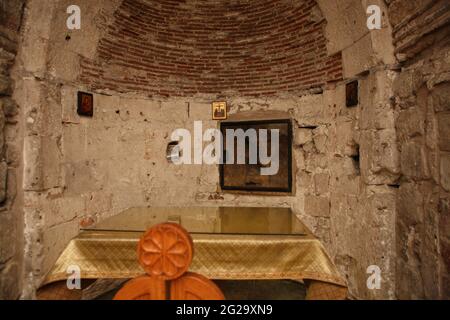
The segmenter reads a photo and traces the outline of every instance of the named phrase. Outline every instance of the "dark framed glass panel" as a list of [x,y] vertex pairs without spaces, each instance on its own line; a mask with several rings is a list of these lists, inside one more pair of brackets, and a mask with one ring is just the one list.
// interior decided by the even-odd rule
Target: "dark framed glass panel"
[[[292,125],[291,120],[266,120],[262,121],[224,122],[220,124],[223,137],[223,148],[222,152],[223,162],[220,166],[220,180],[222,190],[272,192],[288,193],[292,192]],[[277,130],[279,134],[279,145],[278,168],[277,174],[264,175],[260,172],[262,168],[274,168],[272,163],[268,164],[261,160],[260,155],[260,142],[262,129],[267,130],[267,152],[263,153],[270,157],[277,159],[272,152],[272,130]],[[235,131],[240,129],[246,132],[252,129],[256,131],[256,141],[254,140],[255,134],[251,139],[251,134],[245,135],[245,164],[238,164],[238,158],[237,153],[239,142],[237,137],[234,137],[234,142],[228,150],[227,141],[227,134],[230,129]],[[255,143],[257,147],[257,160],[255,164],[250,161],[250,148],[255,147]],[[226,152],[233,149],[234,158],[231,165],[227,158],[227,154],[231,160],[231,155]]]

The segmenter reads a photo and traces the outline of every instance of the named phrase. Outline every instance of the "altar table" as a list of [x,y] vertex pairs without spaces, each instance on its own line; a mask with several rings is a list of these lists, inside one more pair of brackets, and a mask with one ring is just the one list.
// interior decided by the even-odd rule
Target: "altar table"
[[201,274],[211,279],[218,280],[280,280],[285,279],[303,281],[309,285],[307,299],[345,299],[347,292],[346,283],[327,254],[322,244],[288,208],[200,208],[133,208],[83,230],[80,235],[70,242],[46,278],[45,284],[67,279],[69,266],[79,266],[82,279],[127,279],[139,276],[144,273],[137,260],[136,250],[138,240],[147,229],[153,225],[165,222],[178,222],[192,235],[194,243],[194,257],[190,271]]

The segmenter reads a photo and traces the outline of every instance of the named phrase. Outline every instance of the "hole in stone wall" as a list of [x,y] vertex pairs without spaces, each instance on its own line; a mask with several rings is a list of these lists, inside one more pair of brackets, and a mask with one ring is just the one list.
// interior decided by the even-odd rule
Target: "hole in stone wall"
[[399,182],[395,182],[397,183],[388,184],[388,187],[398,189],[400,188],[400,184]]
[[303,129],[307,129],[314,130],[318,128],[318,126],[311,126],[313,125],[309,126],[304,126],[300,125],[299,128]]
[[359,103],[359,84],[358,80],[356,80],[351,82],[346,85],[346,106],[349,107],[354,107],[358,105]]
[[351,157],[353,161],[354,165],[358,175],[360,175],[360,149],[359,145],[357,146],[356,146],[354,154]]
[[179,161],[182,156],[182,151],[180,148],[179,142],[175,141],[173,141],[169,143],[166,150],[166,158],[169,163],[174,163],[178,161]]

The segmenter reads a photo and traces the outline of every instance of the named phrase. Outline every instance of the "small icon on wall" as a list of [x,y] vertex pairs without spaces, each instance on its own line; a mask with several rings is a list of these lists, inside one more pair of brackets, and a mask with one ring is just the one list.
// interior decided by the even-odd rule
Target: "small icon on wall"
[[212,107],[212,116],[213,120],[227,120],[227,103],[225,102],[213,102]]
[[349,107],[354,107],[358,105],[359,103],[359,94],[358,92],[359,88],[359,84],[358,80],[356,80],[351,82],[346,85],[346,106]]
[[78,92],[78,103],[77,112],[79,116],[93,117],[94,111],[93,95],[88,93],[82,92]]

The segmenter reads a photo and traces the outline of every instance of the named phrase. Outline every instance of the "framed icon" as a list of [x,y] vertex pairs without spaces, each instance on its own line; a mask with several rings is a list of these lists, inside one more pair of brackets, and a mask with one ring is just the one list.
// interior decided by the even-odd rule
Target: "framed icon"
[[82,92],[78,92],[78,103],[77,112],[79,116],[93,117],[94,113],[94,102],[93,95],[88,93]]
[[227,103],[225,102],[213,102],[212,107],[212,116],[213,120],[227,120],[228,117],[227,112]]
[[351,82],[346,85],[346,106],[349,107],[353,107],[358,105],[359,103],[359,97],[358,88],[359,90],[358,80],[356,80]]
[[[278,170],[276,174],[272,175],[261,175],[261,169],[272,166],[272,163],[264,164],[259,160],[255,163],[250,163],[250,145],[260,145],[260,140],[261,136],[255,135],[256,140],[252,142],[251,138],[245,139],[245,164],[238,164],[236,160],[239,146],[239,138],[234,140],[231,145],[227,145],[228,139],[224,138],[222,153],[222,158],[227,159],[227,153],[230,152],[234,155],[234,159],[228,164],[226,160],[219,166],[220,178],[220,186],[223,191],[253,192],[286,193],[291,193],[293,189],[292,148],[293,131],[291,119],[281,119],[279,120],[245,121],[233,122],[221,122],[220,127],[223,137],[226,137],[229,129],[233,131],[240,130],[244,131],[253,130],[257,132],[264,129],[268,132],[275,130],[279,131],[278,150]],[[271,133],[267,137],[267,153],[272,155],[272,148]]]

